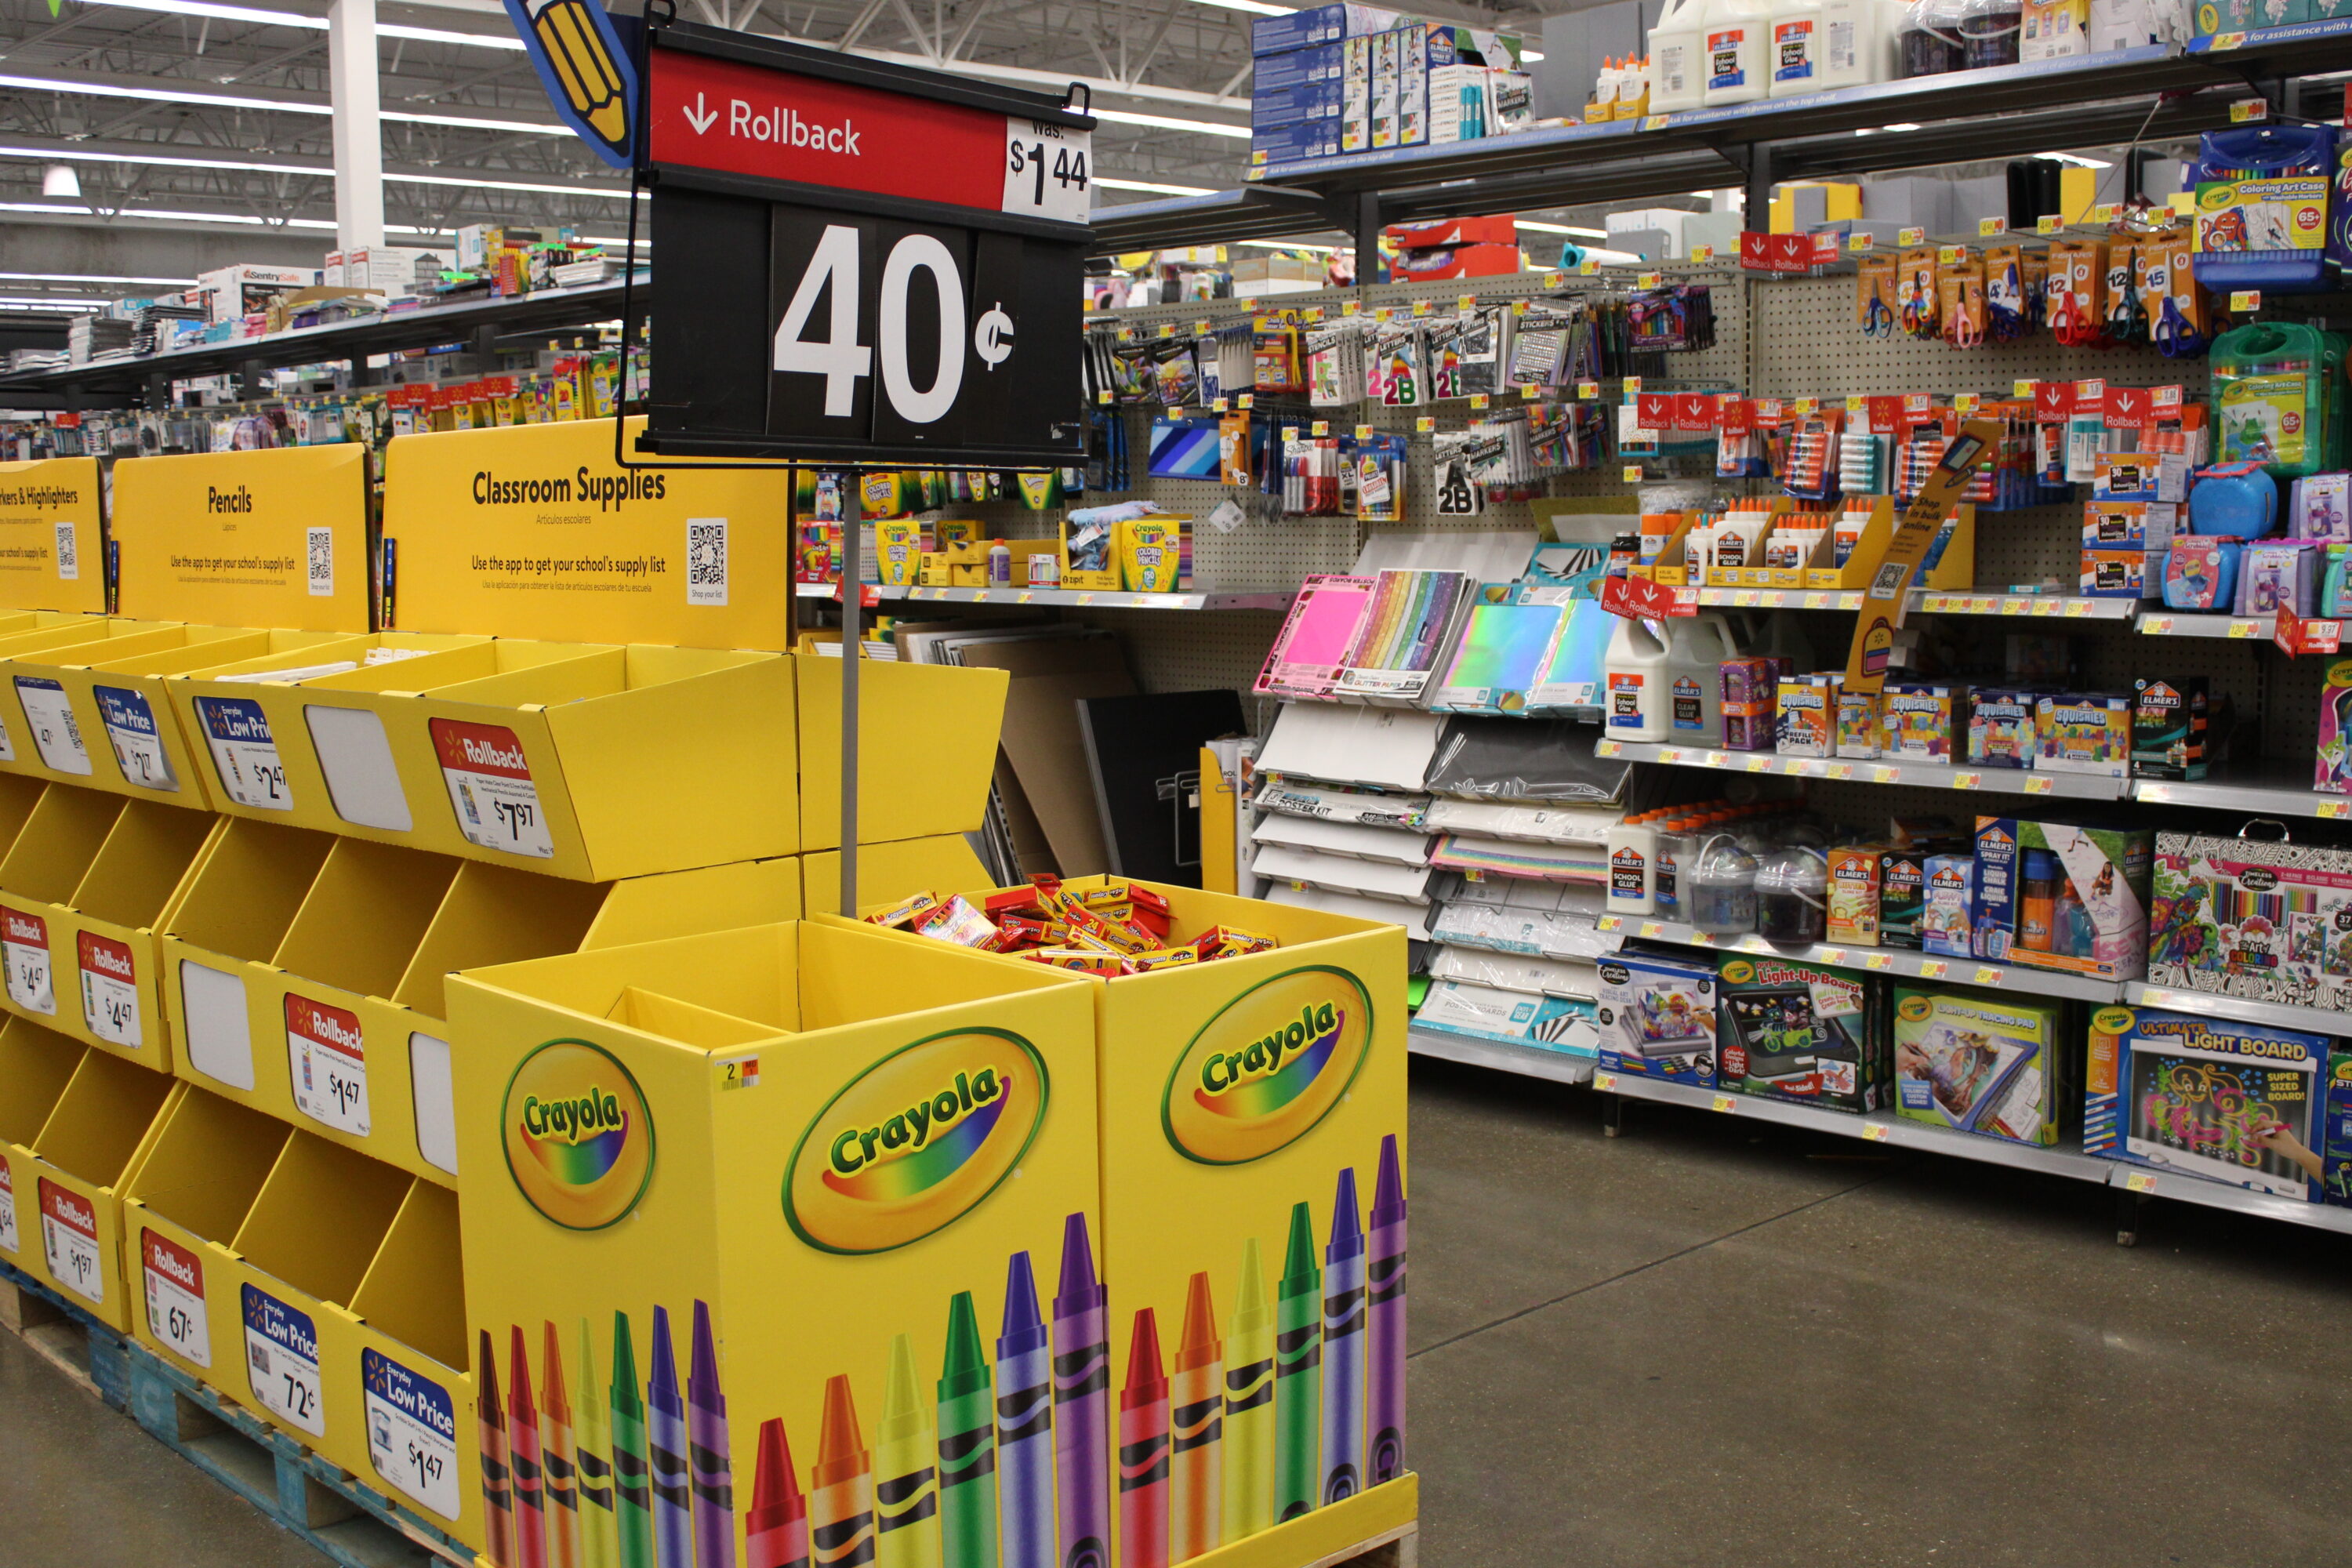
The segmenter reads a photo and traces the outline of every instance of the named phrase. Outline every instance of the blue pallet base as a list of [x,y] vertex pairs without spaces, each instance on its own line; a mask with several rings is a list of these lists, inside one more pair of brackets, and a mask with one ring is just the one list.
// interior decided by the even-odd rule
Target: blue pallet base
[[142,1346],[92,1319],[64,1298],[11,1267],[0,1263],[0,1279],[79,1328],[87,1342],[87,1353],[61,1357],[54,1342],[36,1346],[71,1374],[84,1375],[108,1405],[125,1412],[153,1437],[342,1568],[472,1568],[478,1559],[468,1548]]

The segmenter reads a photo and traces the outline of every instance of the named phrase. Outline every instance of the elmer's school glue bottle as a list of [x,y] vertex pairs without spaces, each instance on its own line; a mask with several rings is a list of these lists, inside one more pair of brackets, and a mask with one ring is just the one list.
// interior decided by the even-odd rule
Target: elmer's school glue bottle
[[1658,842],[1654,813],[1645,813],[1626,818],[1610,827],[1605,839],[1608,862],[1607,910],[1612,913],[1643,915],[1653,912],[1654,902],[1654,870]]
[[1769,15],[1762,0],[1707,0],[1700,15],[1704,41],[1702,66],[1705,79],[1704,104],[1710,108],[1755,101],[1767,96],[1770,79]]
[[1606,735],[1613,741],[1661,742],[1671,735],[1666,691],[1667,645],[1643,620],[1622,616],[1612,635],[1603,663]]

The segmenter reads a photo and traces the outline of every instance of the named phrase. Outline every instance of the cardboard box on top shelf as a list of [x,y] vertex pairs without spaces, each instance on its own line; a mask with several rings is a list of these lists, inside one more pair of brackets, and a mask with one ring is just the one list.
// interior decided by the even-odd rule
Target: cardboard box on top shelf
[[801,910],[799,866],[785,858],[602,883],[572,881],[379,843],[233,818],[193,873],[159,944],[180,1076],[205,1089],[428,1181],[453,1186],[459,1179],[445,976],[466,969],[795,916]]
[[102,510],[103,484],[97,458],[82,457],[0,462],[0,610],[37,610],[82,614],[104,613],[106,584]]
[[[1088,993],[1069,977],[840,925],[780,924],[474,971],[451,981],[462,1154],[470,1176],[461,1211],[467,1300],[482,1385],[498,1387],[511,1435],[557,1373],[573,1398],[616,1384],[647,1409],[651,1445],[663,1455],[698,1451],[746,1476],[733,1500],[677,1521],[715,1543],[763,1521],[740,1521],[787,1447],[810,1486],[807,1527],[856,1557],[881,1524],[935,1558],[949,1528],[992,1540],[969,1512],[970,1494],[935,1484],[940,1447],[1005,1416],[1035,1434],[1000,1451],[1001,1528],[1022,1541],[1055,1540],[1056,1492],[1082,1525],[1065,1536],[1087,1560],[1105,1562],[1113,1495],[1111,1393],[1099,1375],[1113,1331],[1084,1279],[1058,1275],[1066,1237],[1089,1268],[1099,1255],[1093,1034]],[[1053,1399],[1057,1356],[1068,1393]],[[542,1325],[558,1325],[552,1361]]]

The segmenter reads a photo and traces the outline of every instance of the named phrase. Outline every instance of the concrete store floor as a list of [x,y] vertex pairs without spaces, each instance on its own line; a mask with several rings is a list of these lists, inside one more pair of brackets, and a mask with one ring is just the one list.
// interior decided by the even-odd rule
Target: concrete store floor
[[[1604,1141],[1591,1094],[1422,1062],[1413,1092],[1412,1464],[1423,1475],[1423,1561],[1432,1568],[1779,1568],[2216,1563],[2252,1568],[2342,1563],[2342,1480],[2352,1448],[2352,1393],[2334,1349],[2352,1325],[2352,1242],[2178,1205],[2147,1209],[2137,1249],[2114,1245],[2111,1197],[2097,1189],[1663,1107],[1629,1105],[1625,1139]],[[316,1556],[0,1332],[0,1568],[315,1568]]]

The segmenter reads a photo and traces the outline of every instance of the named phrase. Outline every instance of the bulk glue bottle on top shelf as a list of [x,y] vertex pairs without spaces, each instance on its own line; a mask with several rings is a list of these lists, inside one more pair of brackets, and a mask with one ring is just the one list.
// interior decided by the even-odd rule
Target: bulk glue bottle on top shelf
[[1854,87],[1896,79],[1896,36],[1908,8],[1904,0],[1821,0],[1820,49],[1814,84],[1819,89]]
[[1769,96],[1781,97],[1820,90],[1826,60],[1826,23],[1822,0],[1778,0],[1769,16],[1770,58]]
[[1650,32],[1648,52],[1648,110],[1651,114],[1697,109],[1704,103],[1705,70],[1705,37],[1698,19],[1703,0],[1672,0]]
[[1770,83],[1769,9],[1761,0],[1706,0],[1698,16],[1704,37],[1705,107],[1712,108],[1759,100],[1767,96]]
[[1669,706],[1666,740],[1675,743],[1717,747],[1722,742],[1721,664],[1740,653],[1727,619],[1717,613],[1672,619],[1664,669]]
[[1634,742],[1663,742],[1670,736],[1668,705],[1665,693],[1668,645],[1647,622],[1636,617],[1620,617],[1604,656],[1605,733],[1608,739]]
[[1661,813],[1651,812],[1627,817],[1608,828],[1605,843],[1608,863],[1607,909],[1610,913],[1644,915],[1654,911],[1654,872],[1658,845],[1657,820]]

